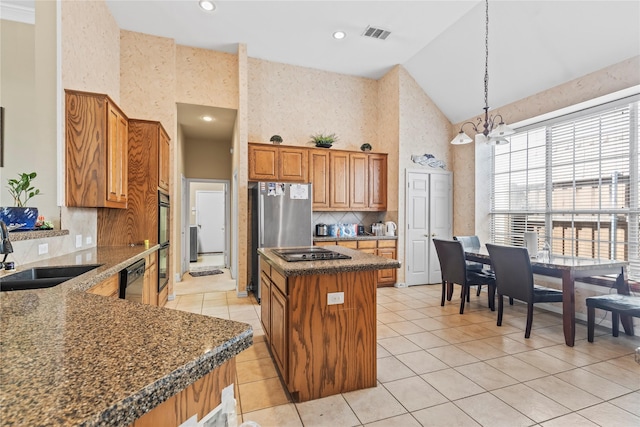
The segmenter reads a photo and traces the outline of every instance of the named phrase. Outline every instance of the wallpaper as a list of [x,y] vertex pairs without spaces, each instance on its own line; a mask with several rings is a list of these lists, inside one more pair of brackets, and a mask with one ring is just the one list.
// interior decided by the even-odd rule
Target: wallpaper
[[238,109],[238,55],[178,45],[176,49],[176,62],[175,73],[177,77],[176,94],[175,102],[203,105],[208,105],[233,109]]
[[363,143],[370,143],[375,149],[378,143],[377,128],[378,112],[377,84],[375,80],[338,74],[302,67],[249,58],[248,91],[248,106],[249,142],[268,142],[270,137],[275,134],[281,135],[286,145],[313,146],[309,143],[310,135],[318,133],[335,133],[339,138],[333,147],[346,150],[358,150]]

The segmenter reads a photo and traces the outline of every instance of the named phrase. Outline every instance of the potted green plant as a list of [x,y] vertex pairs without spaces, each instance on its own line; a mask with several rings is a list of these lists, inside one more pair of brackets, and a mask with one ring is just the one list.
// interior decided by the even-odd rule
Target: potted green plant
[[317,146],[315,147],[330,148],[333,143],[337,141],[337,137],[335,133],[327,134],[319,133],[311,136],[311,141],[309,141],[313,143]]
[[365,143],[361,145],[360,149],[364,152],[366,152],[371,151],[372,147],[369,143]]
[[14,200],[14,207],[2,207],[0,210],[0,219],[9,225],[21,225],[20,229],[34,229],[38,216],[38,209],[34,207],[26,207],[27,202],[33,197],[40,194],[40,190],[36,188],[32,185],[32,181],[36,178],[37,174],[36,172],[29,173],[19,173],[19,179],[8,179],[8,188],[10,193]]
[[281,144],[283,141],[282,137],[279,135],[274,135],[270,138],[270,142],[271,142],[276,145]]

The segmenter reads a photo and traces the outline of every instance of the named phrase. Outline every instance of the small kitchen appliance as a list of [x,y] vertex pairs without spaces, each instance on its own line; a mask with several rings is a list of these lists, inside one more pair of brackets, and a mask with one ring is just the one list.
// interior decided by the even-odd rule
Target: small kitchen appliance
[[396,235],[397,225],[392,221],[388,221],[386,222],[385,223],[385,227],[386,229],[385,234],[387,236],[394,236]]
[[315,228],[317,237],[325,237],[329,235],[329,227],[325,224],[319,223],[321,224],[316,224]]

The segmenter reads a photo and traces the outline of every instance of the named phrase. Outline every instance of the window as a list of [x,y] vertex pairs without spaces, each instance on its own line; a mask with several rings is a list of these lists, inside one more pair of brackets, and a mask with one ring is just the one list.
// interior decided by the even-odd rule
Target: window
[[521,128],[510,138],[510,144],[494,147],[491,189],[491,239],[494,243],[523,246],[525,231],[537,231],[540,245],[545,241],[550,242],[553,254],[560,255],[623,260],[630,261],[629,277],[640,278],[639,233],[639,150],[640,116],[638,96],[629,98]]

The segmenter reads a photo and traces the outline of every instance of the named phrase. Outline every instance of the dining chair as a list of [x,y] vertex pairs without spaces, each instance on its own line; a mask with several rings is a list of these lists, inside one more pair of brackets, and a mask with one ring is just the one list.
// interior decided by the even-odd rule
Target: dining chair
[[445,305],[445,295],[448,301],[451,299],[453,284],[457,284],[462,286],[461,302],[460,307],[460,315],[464,312],[465,301],[469,299],[470,287],[473,286],[488,285],[488,303],[491,310],[495,311],[495,281],[494,277],[481,271],[468,271],[466,263],[464,249],[460,241],[452,241],[437,239],[433,239],[441,268],[442,284],[441,306]]
[[495,274],[496,290],[498,297],[498,305],[497,326],[501,326],[503,314],[503,295],[527,303],[527,320],[525,332],[525,338],[529,338],[531,333],[534,303],[545,302],[562,302],[562,292],[558,290],[535,285],[528,250],[523,247],[504,246],[486,243],[493,270]]
[[[461,242],[465,251],[470,250],[479,250],[481,247],[480,241],[477,235],[470,235],[466,236],[453,236],[453,239]],[[484,264],[471,261],[467,261],[467,271],[482,271],[484,268]],[[477,296],[479,296],[481,292],[481,285],[478,285],[477,290]]]

